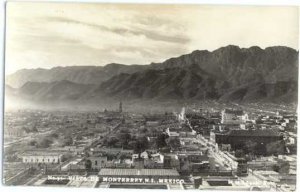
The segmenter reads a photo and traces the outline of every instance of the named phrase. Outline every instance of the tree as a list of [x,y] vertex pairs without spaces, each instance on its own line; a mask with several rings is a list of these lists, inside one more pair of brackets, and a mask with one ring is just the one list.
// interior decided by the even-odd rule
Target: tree
[[166,140],[169,136],[165,133],[160,134],[157,138],[156,141],[157,148],[162,148],[167,146]]
[[31,132],[38,132],[37,126],[35,125],[31,128]]
[[139,154],[146,150],[148,147],[149,143],[147,138],[145,137],[139,137],[136,142],[136,144],[134,150],[135,152]]
[[33,127],[22,127],[22,128],[26,133],[37,132],[38,132],[37,127],[35,126],[31,126]]
[[21,161],[21,158],[18,157],[18,155],[14,154],[6,156],[5,157],[6,161],[10,162],[14,162]]
[[148,131],[148,129],[146,128],[142,128],[141,131],[143,133],[147,133]]
[[131,137],[130,133],[120,133],[119,136],[118,136],[122,146],[126,148],[128,147],[128,143],[131,139]]
[[174,137],[176,138],[173,138],[169,140],[169,144],[171,147],[172,148],[176,150],[178,150],[181,145],[180,140],[178,137]]
[[36,146],[39,148],[47,148],[54,142],[48,138],[43,138],[38,141]]
[[243,150],[236,150],[235,153],[235,157],[240,158],[245,156],[245,154]]
[[108,137],[107,143],[109,147],[114,147],[117,143],[118,142],[120,141],[115,137],[110,137],[109,139]]
[[50,136],[50,137],[55,138],[57,139],[59,136],[57,133],[52,133]]
[[287,162],[277,162],[279,163],[273,166],[273,170],[281,174],[288,174],[289,172],[290,164]]
[[127,154],[121,154],[119,158],[122,160],[127,159],[131,159],[131,155]]
[[31,146],[36,146],[37,145],[37,141],[36,140],[32,140],[27,144]]
[[83,138],[83,136],[81,135],[77,135],[75,139],[78,140],[82,140]]
[[127,128],[122,128],[120,131],[120,133],[130,133],[130,130]]
[[69,136],[67,137],[63,140],[63,144],[64,146],[68,146],[73,144],[73,141],[72,137]]
[[60,161],[64,162],[72,158],[72,154],[68,153],[62,156],[62,160]]
[[107,146],[108,144],[108,138],[105,137],[102,141],[103,145]]
[[91,160],[87,159],[89,160],[86,160],[85,165],[86,170],[91,170],[92,166],[92,164]]
[[136,140],[131,140],[133,141],[129,141],[128,144],[128,148],[133,149],[135,149],[137,142]]

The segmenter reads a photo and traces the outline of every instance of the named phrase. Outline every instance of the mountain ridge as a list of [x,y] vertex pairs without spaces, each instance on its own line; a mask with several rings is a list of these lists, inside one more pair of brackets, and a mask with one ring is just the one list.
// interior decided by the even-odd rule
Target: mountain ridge
[[[292,102],[292,98],[296,100],[297,91],[298,71],[298,51],[288,47],[282,46],[274,46],[263,49],[257,46],[253,46],[248,48],[242,48],[233,45],[229,45],[212,51],[204,50],[196,50],[191,53],[168,59],[160,63],[152,63],[148,65],[128,65],[113,63],[103,66],[79,66],[57,67],[50,69],[21,70],[6,78],[6,82],[13,88],[12,84],[17,86],[18,94],[32,99],[47,98],[52,95],[54,99],[71,99],[88,100],[94,98],[111,97],[133,99],[131,98],[154,99],[209,99],[229,101],[238,101],[242,102],[259,100],[282,101]],[[64,92],[54,86],[55,82],[57,86],[65,90]],[[44,88],[37,83],[48,83],[43,85],[48,88]],[[26,88],[22,87],[29,82],[30,87]],[[66,92],[70,86],[69,93]],[[39,89],[38,94],[35,89]],[[63,95],[56,94],[56,92],[60,93]]]
[[[277,52],[289,52],[284,54],[295,58],[291,58],[297,67],[298,61],[298,51],[289,47],[279,46],[267,47],[263,49],[257,46],[253,46],[248,48],[240,48],[239,46],[229,45],[228,46],[222,47],[213,51],[203,50],[195,50],[190,53],[175,57],[170,58],[160,63],[152,63],[148,65],[129,65],[112,63],[102,66],[76,66],[54,67],[50,69],[36,68],[38,69],[21,69],[5,78],[7,84],[14,88],[20,88],[26,81],[49,82],[61,80],[69,80],[77,83],[90,84],[98,84],[112,77],[121,73],[132,73],[151,68],[156,69],[178,67],[184,67],[185,65],[198,64],[205,70],[212,72],[223,74],[221,69],[215,66],[221,63],[229,63],[223,61],[230,59],[231,57],[240,58],[244,55],[240,53],[249,52],[249,56],[252,61],[243,61],[242,63],[246,63],[253,64],[261,55],[265,51],[270,54],[270,57],[281,55]],[[220,55],[216,57],[211,56],[215,54]],[[234,62],[238,64],[238,60]],[[288,64],[291,62],[283,62]],[[226,56],[222,56],[223,53]],[[240,54],[235,56],[234,54]]]

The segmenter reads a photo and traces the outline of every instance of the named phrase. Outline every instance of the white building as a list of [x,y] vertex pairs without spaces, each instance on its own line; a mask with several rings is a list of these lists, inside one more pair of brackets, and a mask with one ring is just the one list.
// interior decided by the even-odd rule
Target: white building
[[221,112],[221,123],[224,124],[242,124],[248,121],[248,114],[244,113],[244,111],[240,110],[234,110],[226,109]]
[[27,163],[31,164],[32,163],[37,164],[41,163],[42,164],[57,164],[61,162],[62,160],[63,155],[61,152],[45,151],[37,151],[31,152],[26,152],[25,153],[21,155],[22,161],[23,163]]

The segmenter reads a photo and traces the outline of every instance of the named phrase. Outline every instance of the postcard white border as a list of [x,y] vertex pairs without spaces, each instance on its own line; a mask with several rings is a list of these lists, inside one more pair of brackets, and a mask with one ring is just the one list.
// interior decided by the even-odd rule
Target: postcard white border
[[[244,0],[240,1],[234,0],[105,0],[43,0],[31,0],[30,2],[71,2],[94,3],[127,3],[158,4],[194,4],[227,5],[257,5],[288,6],[300,6],[300,0]],[[81,188],[63,188],[37,187],[7,187],[0,184],[0,191],[3,192],[9,191],[20,192],[28,191],[33,192],[39,192],[43,191],[47,192],[51,192],[54,190],[57,192],[83,192],[96,191],[116,191],[120,192],[137,191],[141,191],[138,189],[103,189]],[[4,87],[4,65],[5,57],[4,59],[5,43],[5,3],[12,1],[1,0],[0,9],[0,37],[1,35],[0,42],[1,46],[0,47],[0,64],[0,73],[1,89],[3,90]],[[3,132],[3,114],[4,116],[3,100],[4,90],[0,93],[1,101],[1,109],[0,111],[1,119],[0,125],[1,129],[2,134]],[[300,189],[299,181],[300,177],[300,170],[298,166],[297,173],[297,189]],[[3,144],[2,139],[3,133],[0,138],[1,147],[0,160],[1,166],[2,164],[2,150]],[[299,141],[297,154],[300,154]],[[298,15],[298,26],[300,26],[299,17],[299,12]],[[153,190],[152,188],[151,192],[156,192],[162,190]],[[0,175],[2,180],[2,166]],[[299,93],[300,87],[298,82],[298,91]],[[297,110],[299,113],[299,104]],[[297,163],[299,166],[299,157]],[[20,0],[20,2],[24,2],[24,0]],[[298,101],[300,98],[298,93],[298,95]]]

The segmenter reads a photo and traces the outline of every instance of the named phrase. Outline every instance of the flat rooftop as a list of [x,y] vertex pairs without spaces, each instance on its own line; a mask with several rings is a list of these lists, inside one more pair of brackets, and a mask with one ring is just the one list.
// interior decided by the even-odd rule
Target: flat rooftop
[[109,188],[120,188],[127,189],[125,188],[130,189],[167,189],[169,188],[165,185],[155,185],[151,184],[153,185],[145,184],[134,184],[136,185],[130,184],[110,184]]
[[48,150],[48,151],[46,150],[42,151],[39,150],[35,151],[26,151],[20,155],[25,156],[59,156],[65,153],[65,151],[53,150]]
[[100,176],[127,176],[131,175],[138,176],[179,176],[179,174],[176,170],[172,169],[101,169],[99,173],[97,174]]
[[233,185],[229,183],[228,180],[210,180],[212,181],[207,181],[207,183],[211,186],[231,186]]

